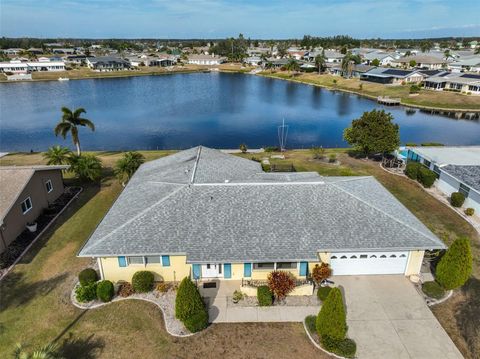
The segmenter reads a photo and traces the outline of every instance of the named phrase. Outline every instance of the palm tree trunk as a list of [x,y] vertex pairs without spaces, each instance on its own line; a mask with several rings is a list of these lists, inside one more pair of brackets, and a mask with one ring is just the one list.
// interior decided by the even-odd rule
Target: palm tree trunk
[[80,156],[81,154],[80,142],[78,141],[75,143],[77,151],[77,155]]

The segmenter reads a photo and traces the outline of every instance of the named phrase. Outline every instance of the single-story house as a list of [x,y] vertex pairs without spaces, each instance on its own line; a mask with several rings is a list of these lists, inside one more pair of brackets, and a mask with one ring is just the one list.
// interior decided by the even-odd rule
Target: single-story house
[[424,84],[425,89],[435,90],[440,91],[450,91],[466,93],[474,95],[480,95],[480,74],[450,73],[441,73],[435,76],[432,76],[425,79]]
[[224,62],[225,62],[227,58],[216,55],[212,54],[213,55],[198,55],[194,54],[188,56],[188,63],[190,64],[203,65],[219,65]]
[[7,48],[9,49],[5,49],[1,50],[4,54],[9,55],[18,55],[26,50],[22,48]]
[[51,50],[53,54],[57,54],[72,55],[76,53],[76,52],[74,48],[56,48]]
[[78,257],[96,257],[102,278],[114,281],[130,281],[135,271],[146,270],[153,272],[157,280],[177,281],[188,275],[196,279],[266,279],[269,272],[275,269],[289,270],[299,279],[304,279],[316,264],[323,262],[331,264],[334,275],[389,274],[418,275],[420,270],[425,250],[444,249],[445,245],[405,207],[373,177],[322,177],[317,172],[271,173],[263,172],[260,163],[199,146],[142,165],[80,251]]
[[379,51],[373,51],[363,55],[363,60],[366,65],[370,65],[374,60],[378,60],[380,66],[387,66],[391,65],[392,62],[395,61],[398,55]]
[[244,63],[245,63],[252,66],[258,66],[262,64],[262,58],[258,56],[249,56],[244,59]]
[[340,63],[344,57],[345,55],[335,50],[325,50],[324,53],[325,58],[325,62],[330,63]]
[[[375,68],[375,66],[373,66],[362,64],[355,64],[352,69],[352,73],[351,76],[355,78],[361,78],[362,75]],[[327,71],[332,74],[340,76],[343,75],[343,71],[341,65],[342,64],[334,63],[332,64],[327,64]]]
[[399,85],[405,83],[421,83],[426,76],[422,74],[419,70],[405,70],[392,68],[388,68],[376,67],[360,75],[361,80],[380,83],[384,84],[388,84]]
[[62,174],[62,170],[66,170],[70,166],[0,166],[0,253],[26,229],[26,224],[30,222],[34,222],[41,213],[64,192],[64,187]]
[[17,60],[13,60],[8,62],[0,62],[0,72],[9,72],[17,74],[20,73],[26,73],[36,71],[65,71],[65,63],[62,61],[34,61],[22,62]]
[[472,55],[474,56],[465,57],[457,60],[448,64],[448,68],[453,72],[473,72],[480,73],[480,55]]
[[438,178],[434,185],[448,197],[454,192],[460,192],[464,194],[466,198],[464,205],[465,208],[474,208],[477,215],[480,215],[480,146],[472,146],[446,147],[408,147],[407,161],[414,161],[422,163],[437,174]]
[[423,55],[416,55],[414,56],[409,56],[400,58],[396,60],[391,63],[392,66],[396,66],[411,67],[410,64],[413,60],[415,63],[414,67],[424,69],[431,69],[429,70],[445,68],[447,62],[445,59],[433,56]]
[[101,56],[99,57],[90,57],[86,59],[86,63],[88,67],[97,71],[117,71],[131,68],[129,62],[123,59],[117,57],[111,56]]

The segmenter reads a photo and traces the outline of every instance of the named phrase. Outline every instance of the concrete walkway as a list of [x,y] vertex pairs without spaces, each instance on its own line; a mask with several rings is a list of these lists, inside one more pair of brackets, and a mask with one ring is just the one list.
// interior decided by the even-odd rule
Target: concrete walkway
[[302,322],[307,315],[317,315],[320,308],[319,306],[285,306],[263,307],[248,307],[234,306],[229,302],[234,291],[240,288],[241,281],[217,281],[217,288],[210,288],[206,289],[200,286],[200,291],[203,297],[207,299],[209,310],[209,316],[210,322],[215,323],[255,322]]

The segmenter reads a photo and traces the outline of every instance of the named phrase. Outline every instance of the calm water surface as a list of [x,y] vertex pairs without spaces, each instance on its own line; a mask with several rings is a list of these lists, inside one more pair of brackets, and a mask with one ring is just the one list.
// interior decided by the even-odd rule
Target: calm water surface
[[[252,148],[268,145],[278,145],[277,128],[284,117],[289,127],[287,147],[298,148],[319,145],[330,147],[347,145],[342,140],[342,130],[365,111],[381,107],[374,102],[357,96],[284,81],[240,74],[198,73],[112,79],[74,80],[66,82],[44,82],[0,84],[0,151],[42,151],[54,144],[71,145],[71,139],[55,138],[53,128],[60,118],[60,107],[65,106],[72,108],[83,107],[88,111],[86,117],[94,121],[97,128],[94,134],[86,129],[81,129],[80,137],[83,149],[95,150],[154,149],[170,148],[179,149],[201,144],[219,148],[237,148],[242,141]],[[389,108],[400,127],[402,142],[422,142],[433,141],[453,145],[480,145],[480,121],[458,120],[417,112],[408,115],[405,108]]]

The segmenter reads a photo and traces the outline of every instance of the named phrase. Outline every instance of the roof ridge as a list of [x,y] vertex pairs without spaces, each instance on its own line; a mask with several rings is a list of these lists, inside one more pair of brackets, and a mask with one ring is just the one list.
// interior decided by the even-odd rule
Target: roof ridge
[[190,182],[192,184],[194,183],[197,167],[200,157],[202,147],[201,144],[198,148],[197,154],[192,173],[192,176]]
[[416,232],[428,239],[436,242],[437,240],[436,238],[432,238],[423,233],[417,229],[386,212],[374,205],[366,201],[347,190],[339,186],[334,183],[331,183],[332,185],[356,199],[370,207],[383,214],[399,223]]

